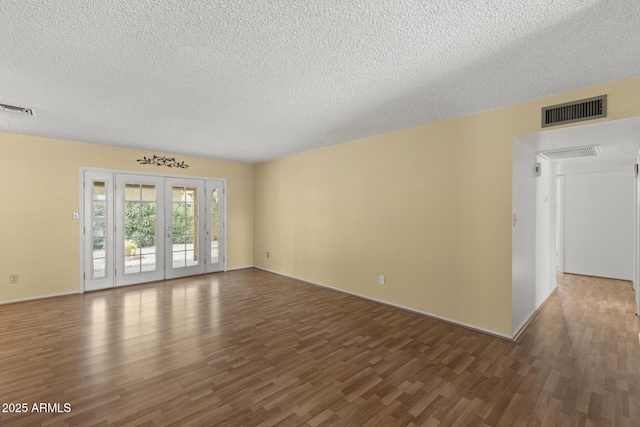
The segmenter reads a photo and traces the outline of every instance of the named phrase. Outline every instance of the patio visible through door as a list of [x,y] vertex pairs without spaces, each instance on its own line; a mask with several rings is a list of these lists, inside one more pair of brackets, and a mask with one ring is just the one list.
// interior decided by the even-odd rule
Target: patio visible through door
[[154,175],[96,171],[86,170],[83,174],[83,260],[82,264],[83,272],[84,290],[92,290],[199,274],[224,270],[224,180],[168,177]]

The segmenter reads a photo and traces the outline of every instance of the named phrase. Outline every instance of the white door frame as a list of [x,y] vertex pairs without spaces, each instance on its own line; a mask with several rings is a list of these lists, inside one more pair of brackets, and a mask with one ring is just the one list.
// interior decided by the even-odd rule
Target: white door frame
[[84,183],[85,172],[109,173],[114,174],[121,174],[162,177],[163,178],[181,178],[196,179],[205,181],[221,181],[223,184],[223,207],[222,211],[224,225],[221,229],[221,240],[223,261],[222,262],[223,267],[221,271],[227,271],[227,229],[226,225],[227,211],[226,196],[227,178],[222,178],[195,176],[135,171],[114,169],[83,167],[79,168],[79,191],[80,221],[78,221],[79,233],[79,252],[78,256],[79,264],[78,273],[79,293],[85,293],[85,280],[84,276],[86,271],[85,262],[85,255],[86,249],[84,227],[86,213]]
[[640,178],[638,175],[638,164],[640,164],[640,151],[636,159],[636,163],[634,166],[634,262],[633,285],[636,302],[636,314],[640,317],[640,235]]

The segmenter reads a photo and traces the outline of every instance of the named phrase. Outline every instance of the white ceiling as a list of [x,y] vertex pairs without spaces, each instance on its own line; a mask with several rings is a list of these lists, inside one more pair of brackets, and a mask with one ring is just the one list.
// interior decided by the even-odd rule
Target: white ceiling
[[0,131],[36,135],[160,151],[253,162],[425,124],[636,75],[640,69],[640,3],[633,0],[351,0],[278,0],[1,0],[0,5],[0,103],[36,108],[37,118],[0,112]]

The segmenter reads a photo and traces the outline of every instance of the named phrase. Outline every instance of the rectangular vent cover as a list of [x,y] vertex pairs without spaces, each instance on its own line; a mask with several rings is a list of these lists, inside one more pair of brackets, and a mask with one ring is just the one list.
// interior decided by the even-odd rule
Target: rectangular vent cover
[[542,108],[542,128],[563,124],[595,119],[602,118],[607,116],[607,95],[604,95],[596,97]]
[[597,146],[586,146],[582,147],[577,147],[564,149],[544,151],[537,153],[550,160],[557,160],[574,158],[593,157],[600,156],[601,154],[600,148]]
[[11,105],[4,104],[0,104],[0,111],[12,112],[13,113],[34,116],[36,116],[35,111],[35,110],[31,108],[15,106]]

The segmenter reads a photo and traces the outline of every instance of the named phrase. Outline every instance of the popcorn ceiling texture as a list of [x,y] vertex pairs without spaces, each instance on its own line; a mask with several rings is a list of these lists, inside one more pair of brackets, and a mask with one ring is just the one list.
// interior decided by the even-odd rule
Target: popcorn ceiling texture
[[0,102],[36,108],[37,118],[0,113],[0,131],[36,135],[160,151],[253,162],[407,128],[636,75],[640,69],[640,3],[635,1],[565,0],[432,0],[278,0],[197,0],[1,0],[0,5]]

